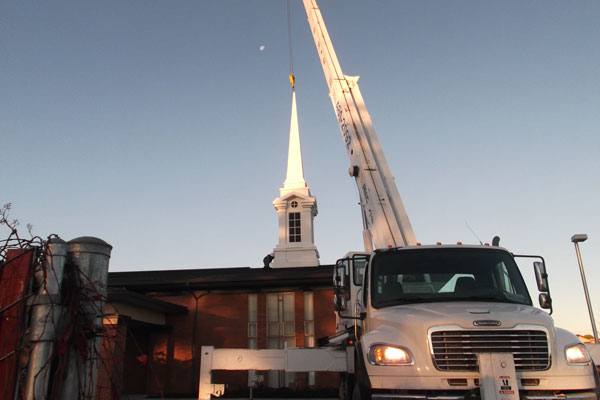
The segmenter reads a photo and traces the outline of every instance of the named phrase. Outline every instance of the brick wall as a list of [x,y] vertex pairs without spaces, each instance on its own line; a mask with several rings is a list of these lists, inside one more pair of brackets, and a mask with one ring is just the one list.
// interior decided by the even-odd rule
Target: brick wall
[[[248,293],[210,293],[192,292],[176,294],[162,293],[149,294],[150,296],[187,307],[188,314],[167,316],[166,322],[167,328],[149,331],[142,329],[133,329],[128,332],[127,338],[129,345],[125,347],[130,353],[123,356],[123,367],[127,381],[122,386],[129,388],[129,394],[136,388],[145,388],[146,395],[159,396],[195,396],[197,391],[201,355],[200,350],[201,346],[213,346],[217,348],[248,348]],[[335,320],[332,300],[333,296],[331,289],[318,289],[314,291],[315,331],[316,338],[333,334],[335,330]],[[216,371],[213,375],[213,382],[227,384],[227,391],[246,390],[248,382],[247,371]],[[266,293],[259,292],[257,298],[257,348],[266,348]],[[297,289],[295,297],[295,308],[296,344],[299,348],[305,345],[304,320],[304,292]],[[316,383],[318,388],[331,388],[337,386],[337,374],[329,373],[318,373]],[[307,374],[299,374],[297,388],[307,387]],[[146,369],[144,374],[129,373],[142,367]],[[147,357],[139,360],[140,354]],[[115,350],[114,344],[110,349]]]
[[[201,346],[213,346],[218,348],[247,347],[248,297],[246,293],[188,293],[176,296],[168,295],[157,295],[153,296],[163,300],[182,305],[187,307],[189,312],[185,315],[167,317],[167,324],[172,326],[172,331],[165,342],[161,341],[153,345],[167,350],[165,371],[161,376],[165,395],[190,394],[195,394],[197,390],[201,355],[200,350]],[[247,386],[247,372],[234,372],[220,373],[216,372],[214,376],[215,381],[235,386],[242,385]],[[159,394],[155,391],[151,394]]]
[[[335,317],[335,312],[333,304],[333,290],[331,289],[314,290],[315,337],[317,338],[329,336],[335,333],[336,326]],[[328,388],[337,388],[339,385],[339,373],[329,372],[320,372],[316,374],[316,387],[325,389]]]

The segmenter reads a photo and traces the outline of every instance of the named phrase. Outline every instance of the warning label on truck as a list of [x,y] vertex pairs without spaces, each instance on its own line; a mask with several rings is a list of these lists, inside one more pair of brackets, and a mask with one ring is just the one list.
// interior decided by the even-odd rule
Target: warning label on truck
[[502,394],[506,395],[510,395],[514,394],[514,390],[512,389],[511,380],[510,376],[499,376],[498,379],[499,381],[497,387],[499,387],[499,393]]
[[480,353],[478,356],[482,399],[489,400],[519,400],[519,394],[514,365],[513,355],[509,353]]

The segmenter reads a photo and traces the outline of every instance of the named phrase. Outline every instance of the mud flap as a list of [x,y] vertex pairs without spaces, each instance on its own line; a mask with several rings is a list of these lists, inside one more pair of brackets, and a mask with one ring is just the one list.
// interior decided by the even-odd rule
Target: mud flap
[[512,353],[479,353],[478,359],[480,378],[480,388],[482,400],[519,400],[519,389],[515,369],[513,357]]

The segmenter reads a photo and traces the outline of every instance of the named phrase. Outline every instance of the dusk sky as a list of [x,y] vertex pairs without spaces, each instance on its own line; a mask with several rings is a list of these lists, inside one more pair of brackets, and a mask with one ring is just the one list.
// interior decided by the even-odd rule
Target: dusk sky
[[[0,203],[13,202],[12,217],[33,225],[36,235],[56,233],[67,240],[84,235],[99,236],[114,246],[110,271],[245,266],[258,267],[277,242],[277,220],[272,204],[284,179],[290,111],[289,66],[285,1],[122,1],[59,1],[0,0]],[[319,1],[345,74],[361,76],[361,89],[417,236],[422,243],[477,243],[466,222],[484,242],[499,234],[503,246],[516,253],[542,254],[547,260],[557,324],[583,334],[591,331],[571,237],[576,232],[590,235],[582,250],[597,320],[600,314],[600,2],[595,1]],[[362,246],[360,216],[355,184],[347,175],[348,163],[301,2],[292,0],[293,54],[305,177],[318,201],[319,214],[315,220],[315,241],[325,265]],[[534,277],[529,264],[521,271],[529,279]]]

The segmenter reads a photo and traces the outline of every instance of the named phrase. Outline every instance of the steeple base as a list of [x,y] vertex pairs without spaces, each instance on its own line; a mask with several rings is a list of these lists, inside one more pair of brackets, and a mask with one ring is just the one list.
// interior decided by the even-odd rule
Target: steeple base
[[281,249],[275,248],[273,253],[274,257],[270,267],[276,268],[297,267],[319,266],[319,254],[315,246],[308,246],[306,247],[282,248]]

